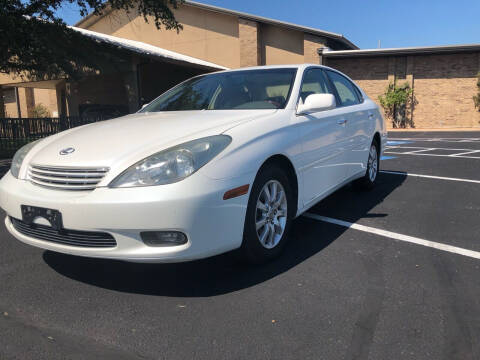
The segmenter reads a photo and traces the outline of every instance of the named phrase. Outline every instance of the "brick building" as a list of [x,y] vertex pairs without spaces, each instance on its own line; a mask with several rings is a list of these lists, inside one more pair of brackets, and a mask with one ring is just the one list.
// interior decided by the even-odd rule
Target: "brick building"
[[307,62],[320,63],[318,48],[325,47],[338,50],[357,49],[349,40],[338,34],[189,1],[187,1],[175,11],[175,17],[184,27],[178,34],[175,30],[157,30],[153,21],[145,22],[142,16],[117,10],[108,10],[101,16],[87,16],[75,25],[74,29],[101,42],[114,44],[118,55],[126,59],[120,70],[116,69],[75,82],[64,79],[36,82],[27,82],[9,75],[0,74],[0,89],[4,94],[7,115],[11,117],[30,117],[35,105],[41,103],[48,107],[52,115],[81,115],[90,106],[128,106],[128,112],[136,111],[143,103],[151,100],[178,82],[197,74],[225,69],[264,64],[302,63]]
[[383,93],[390,82],[408,82],[413,88],[417,103],[410,118],[416,128],[480,127],[480,114],[474,107],[472,98],[476,91],[476,75],[480,70],[480,45],[450,46],[441,47],[361,50],[342,35],[186,0],[174,14],[184,28],[178,33],[174,30],[157,30],[152,21],[145,23],[143,17],[116,10],[108,10],[101,16],[87,16],[75,25],[74,29],[101,42],[113,44],[124,61],[121,67],[74,82],[66,79],[36,82],[30,82],[5,74],[0,75],[0,103],[3,99],[6,115],[12,117],[30,117],[35,105],[42,104],[48,108],[52,116],[83,115],[92,107],[117,107],[132,112],[178,82],[197,74],[231,68],[259,65],[306,63],[324,64],[339,69],[357,81],[375,101]]
[[407,82],[414,91],[416,102],[410,119],[416,128],[447,128],[480,127],[480,112],[474,108],[472,97],[477,93],[477,74],[480,70],[480,45],[460,45],[456,46],[422,47],[412,48],[341,51],[328,51],[320,50],[324,64],[338,69],[351,77],[367,92],[370,97],[378,102],[378,98],[385,90],[389,83],[400,83]]

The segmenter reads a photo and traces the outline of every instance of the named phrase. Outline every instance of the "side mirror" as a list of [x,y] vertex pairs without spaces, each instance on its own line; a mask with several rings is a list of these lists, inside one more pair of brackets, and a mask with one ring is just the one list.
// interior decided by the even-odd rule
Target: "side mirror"
[[334,95],[330,94],[312,94],[306,97],[304,104],[301,100],[297,107],[297,114],[300,115],[323,111],[332,109],[336,107],[336,101]]

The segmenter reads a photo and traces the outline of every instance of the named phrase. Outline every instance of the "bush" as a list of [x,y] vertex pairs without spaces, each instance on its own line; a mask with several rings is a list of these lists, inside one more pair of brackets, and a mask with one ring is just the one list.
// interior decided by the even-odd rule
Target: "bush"
[[[391,82],[386,89],[385,93],[379,97],[379,101],[385,112],[386,117],[392,121],[394,128],[403,128],[407,127],[408,110],[416,103],[413,96],[413,91],[408,83],[406,82],[398,86]],[[409,123],[413,128],[413,122]]]
[[480,110],[480,71],[477,75],[477,85],[478,91],[477,95],[474,95],[473,98],[475,108],[477,108],[479,112]]
[[46,106],[40,103],[41,104],[36,105],[32,111],[32,116],[35,118],[44,118],[51,117],[51,116],[50,112]]

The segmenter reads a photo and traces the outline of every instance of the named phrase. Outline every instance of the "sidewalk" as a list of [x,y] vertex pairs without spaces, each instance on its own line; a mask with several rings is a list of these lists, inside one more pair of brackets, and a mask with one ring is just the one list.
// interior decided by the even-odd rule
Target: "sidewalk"
[[388,132],[473,132],[477,131],[480,132],[480,126],[476,127],[466,128],[395,128],[387,129]]

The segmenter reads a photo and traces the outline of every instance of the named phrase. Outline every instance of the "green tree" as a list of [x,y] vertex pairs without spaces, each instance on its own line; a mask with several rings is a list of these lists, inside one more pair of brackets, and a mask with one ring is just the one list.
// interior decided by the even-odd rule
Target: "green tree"
[[473,96],[474,105],[480,112],[480,71],[477,75],[477,94]]
[[123,10],[129,12],[134,12],[142,16],[147,23],[150,17],[159,30],[163,25],[166,29],[182,30],[182,26],[175,19],[172,9],[176,9],[184,0],[0,0],[0,73],[11,73],[19,75],[26,75],[32,79],[43,79],[63,76],[75,78],[87,71],[97,71],[109,63],[108,48],[105,44],[100,45],[95,41],[82,35],[68,27],[62,19],[58,17],[57,11],[65,5],[76,5],[81,16],[85,16],[89,12],[99,15],[109,9]]
[[[384,94],[379,96],[379,101],[384,110],[386,117],[392,121],[394,128],[402,128],[407,127],[408,116],[411,115],[412,106],[416,104],[416,101],[413,95],[413,91],[407,81],[405,83],[397,86],[396,84],[392,83],[389,84]],[[409,124],[413,127],[413,123]]]

